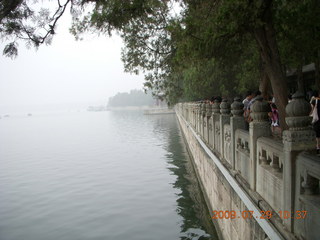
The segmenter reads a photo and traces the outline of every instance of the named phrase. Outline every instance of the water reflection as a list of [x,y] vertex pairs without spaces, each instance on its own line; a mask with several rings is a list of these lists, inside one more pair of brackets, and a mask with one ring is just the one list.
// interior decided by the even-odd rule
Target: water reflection
[[167,167],[177,179],[171,184],[175,189],[179,190],[177,194],[177,207],[176,212],[182,217],[181,228],[181,234],[180,239],[186,240],[189,239],[199,239],[203,240],[208,239],[218,239],[218,236],[213,224],[207,207],[191,161],[188,155],[186,147],[183,141],[183,138],[175,116],[173,115],[164,115],[155,117],[154,122],[154,132],[158,135],[161,131],[161,136],[167,138],[167,144],[163,147],[168,153],[166,154],[168,166]]

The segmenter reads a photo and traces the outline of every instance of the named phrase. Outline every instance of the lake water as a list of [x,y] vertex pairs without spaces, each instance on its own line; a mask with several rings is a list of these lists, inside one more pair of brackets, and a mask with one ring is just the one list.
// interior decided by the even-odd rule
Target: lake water
[[218,239],[212,223],[185,147],[175,115],[162,115],[146,116],[137,111],[127,112],[86,112],[52,113],[15,116],[0,119],[0,240],[84,240],[88,239],[133,240]]

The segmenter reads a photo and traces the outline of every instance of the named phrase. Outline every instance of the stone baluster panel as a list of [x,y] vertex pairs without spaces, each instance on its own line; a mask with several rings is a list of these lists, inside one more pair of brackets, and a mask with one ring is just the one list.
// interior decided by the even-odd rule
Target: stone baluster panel
[[250,165],[250,188],[254,191],[256,191],[256,184],[257,160],[258,162],[257,155],[257,142],[258,138],[263,136],[268,137],[266,136],[271,136],[271,128],[270,123],[268,119],[268,112],[271,112],[270,105],[260,96],[255,99],[257,100],[252,104],[250,114],[253,120],[249,123],[249,131]]
[[241,101],[240,98],[236,97],[231,105],[231,109],[232,117],[230,118],[231,138],[231,162],[232,168],[234,171],[235,167],[235,158],[236,144],[237,146],[236,140],[235,133],[237,129],[245,129],[245,121],[243,115],[243,108],[244,106]]
[[214,123],[213,106],[215,105],[211,104],[210,106],[210,110],[211,116],[207,119],[209,119],[208,122],[208,145],[210,149],[214,149]]
[[219,100],[215,100],[215,101],[212,107],[213,115],[213,147],[215,151],[219,153],[220,151],[220,114],[220,106],[221,102]]
[[196,131],[199,135],[200,125],[200,120],[199,122],[200,118],[200,103],[196,103],[196,108],[195,106],[196,110]]
[[205,135],[206,123],[205,118],[206,120],[206,104],[203,100],[202,104],[201,117],[202,126],[201,131],[201,136],[203,141],[205,141]]
[[205,108],[204,125],[204,140],[207,145],[209,144],[209,123],[211,116],[211,105],[208,103],[205,104]]
[[226,127],[227,123],[229,126],[230,122],[230,104],[227,99],[223,99],[220,105],[220,114],[221,112],[220,119],[220,152],[224,159],[230,164],[229,158],[229,154],[227,154],[228,150],[230,152],[231,139],[230,136],[231,135],[230,130],[230,126]]

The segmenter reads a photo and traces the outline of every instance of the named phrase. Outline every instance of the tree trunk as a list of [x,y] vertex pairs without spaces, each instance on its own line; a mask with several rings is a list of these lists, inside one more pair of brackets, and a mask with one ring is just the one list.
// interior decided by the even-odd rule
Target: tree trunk
[[263,15],[261,15],[261,19],[264,24],[255,29],[254,29],[253,33],[258,45],[260,52],[262,58],[265,63],[265,68],[269,78],[275,99],[276,104],[279,112],[280,120],[280,126],[283,130],[288,128],[285,121],[285,108],[288,102],[287,82],[283,72],[280,57],[279,51],[276,40],[274,27],[273,26],[271,10],[272,5],[267,3],[264,7],[263,11]]
[[261,92],[262,96],[264,99],[264,100],[268,101],[269,100],[271,96],[270,91],[270,81],[268,76],[265,72],[261,78],[259,86],[259,91]]
[[265,100],[269,100],[270,95],[270,91],[271,87],[270,84],[270,80],[266,71],[265,64],[262,59],[261,57],[260,60],[260,80],[259,89],[262,94],[262,96],[264,99]]
[[297,83],[298,91],[303,92],[304,94],[305,90],[304,88],[303,73],[303,66],[302,61],[297,68],[296,72],[297,74]]

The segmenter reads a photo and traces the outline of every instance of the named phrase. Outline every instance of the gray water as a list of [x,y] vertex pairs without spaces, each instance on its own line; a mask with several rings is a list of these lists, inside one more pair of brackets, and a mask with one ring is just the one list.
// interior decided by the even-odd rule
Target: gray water
[[0,119],[0,240],[77,240],[94,239],[131,240],[218,239],[206,207],[180,132],[175,115],[146,116],[139,112],[93,112],[34,114],[30,117],[24,116],[12,116]]

